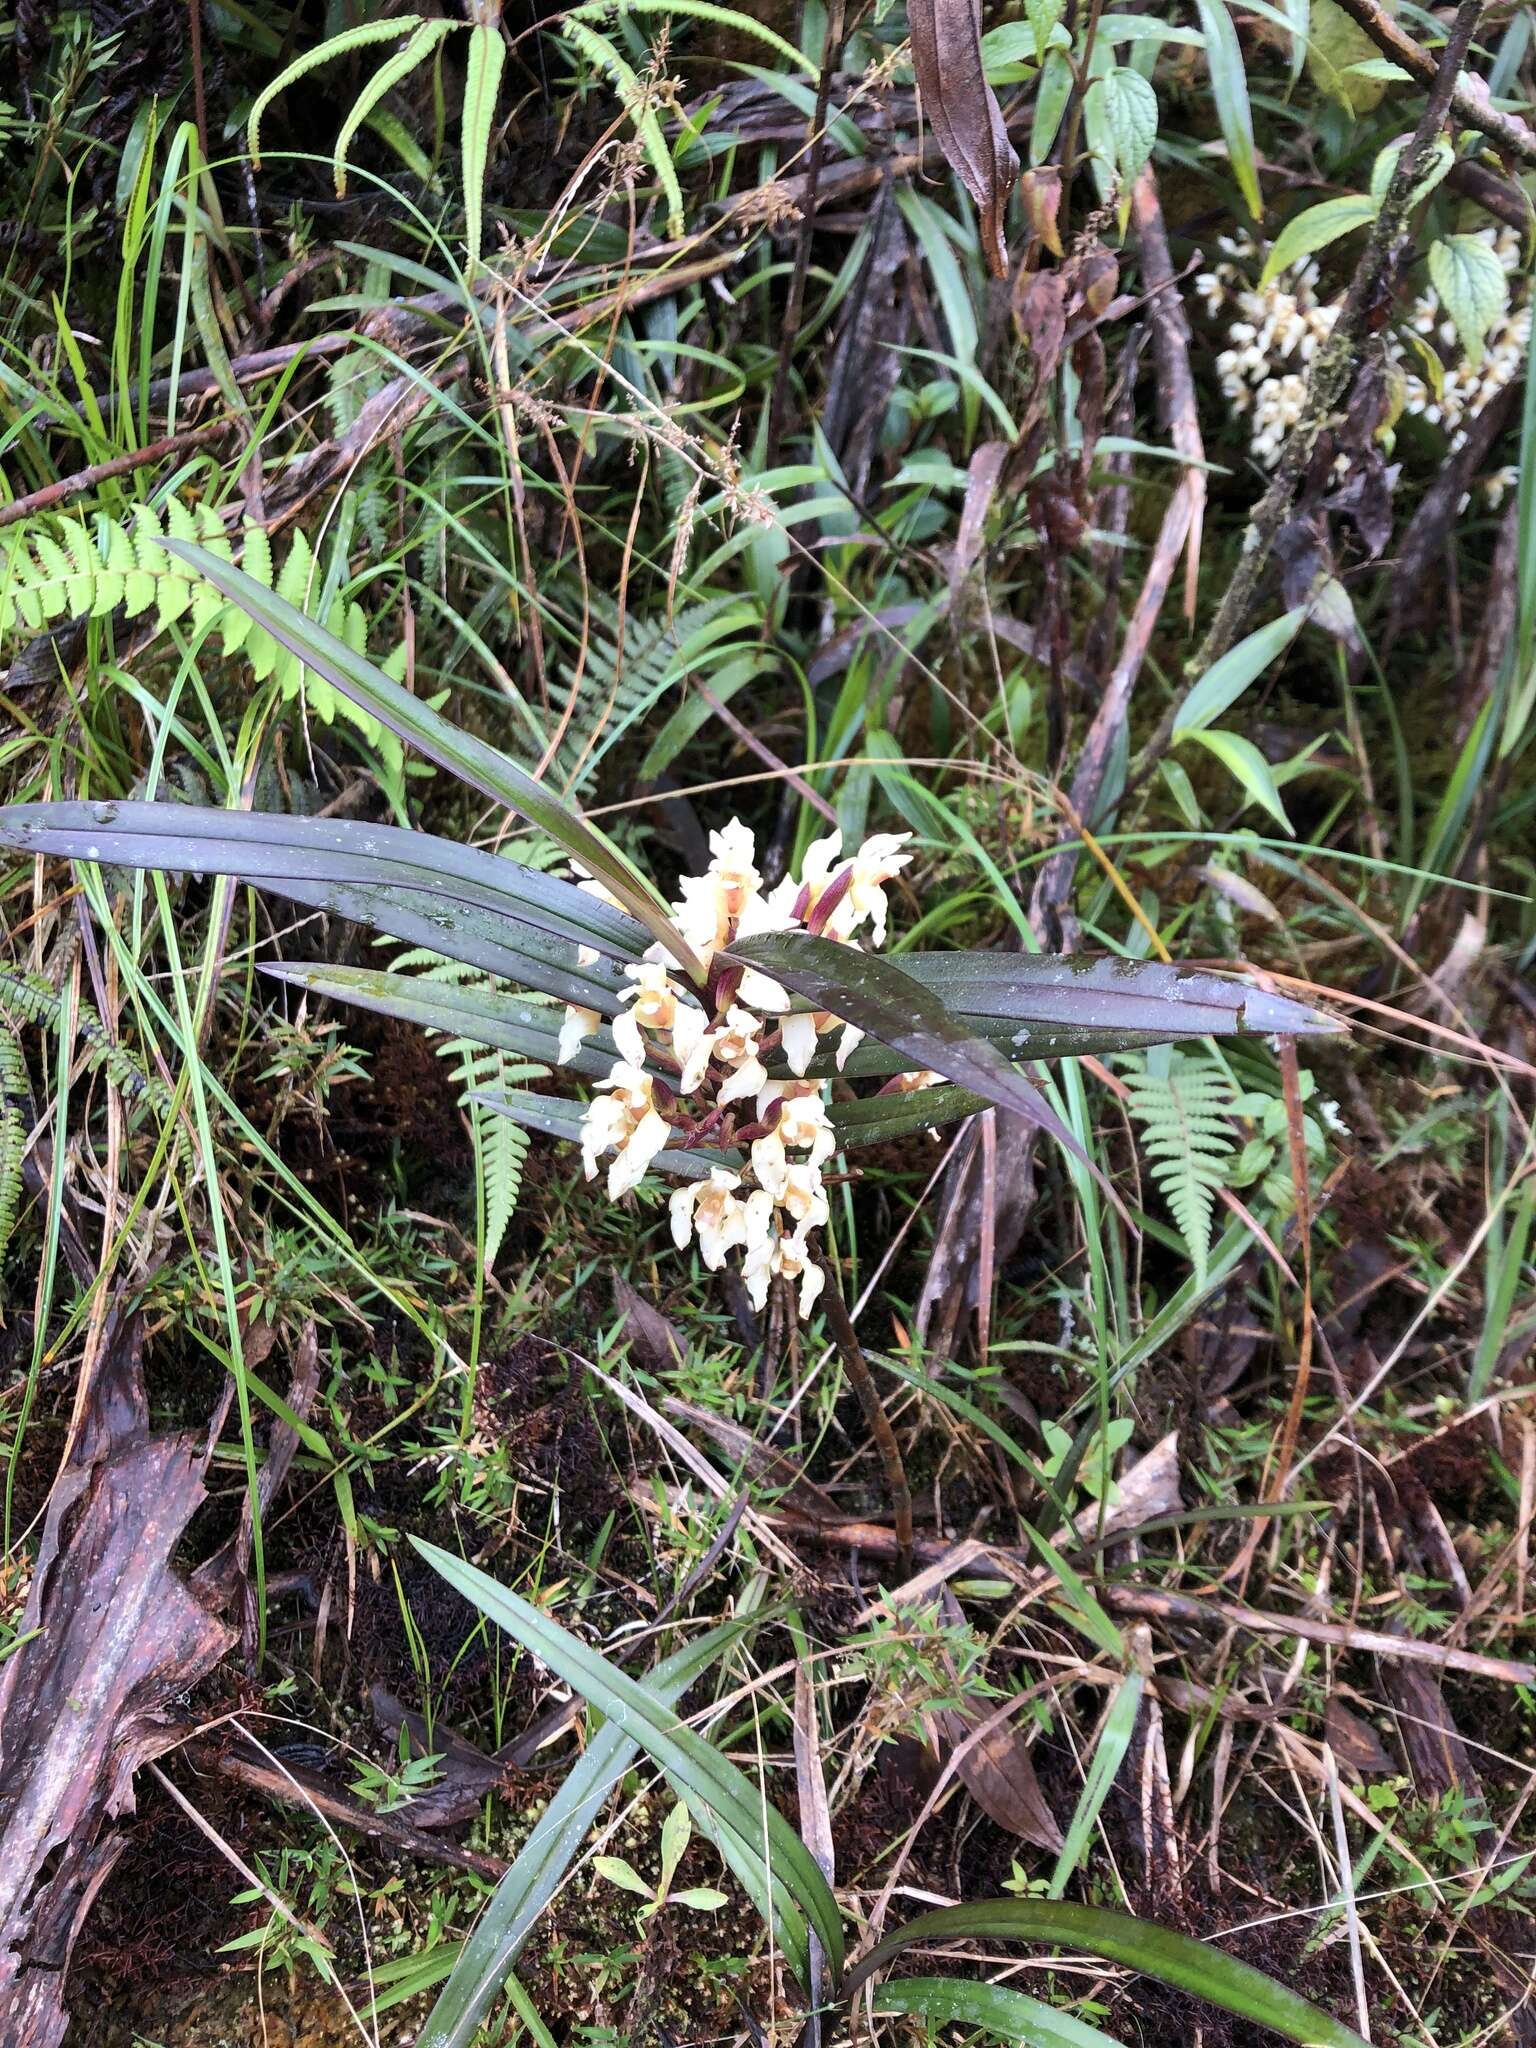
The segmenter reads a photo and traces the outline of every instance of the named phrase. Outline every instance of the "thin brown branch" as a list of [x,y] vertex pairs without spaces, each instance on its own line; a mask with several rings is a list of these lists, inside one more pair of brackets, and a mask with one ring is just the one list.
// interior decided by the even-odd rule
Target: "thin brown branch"
[[[1536,165],[1536,136],[1524,122],[1493,107],[1481,82],[1470,78],[1452,84],[1448,106],[1462,125],[1483,133],[1508,156],[1530,165]],[[1437,86],[1443,61],[1417,43],[1377,0],[1337,0],[1339,4],[1384,55],[1410,73],[1418,82],[1432,88]]]
[[823,1302],[837,1352],[858,1396],[882,1462],[891,1499],[897,1557],[903,1577],[909,1572],[913,1553],[913,1524],[911,1495],[899,1446],[857,1336],[832,1262],[819,1253],[816,1260],[826,1280]]

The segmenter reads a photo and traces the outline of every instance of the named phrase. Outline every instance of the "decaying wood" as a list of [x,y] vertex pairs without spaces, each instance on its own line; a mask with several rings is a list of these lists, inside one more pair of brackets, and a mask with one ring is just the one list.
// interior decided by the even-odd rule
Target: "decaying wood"
[[150,1436],[140,1370],[141,1324],[114,1311],[70,1459],[52,1491],[18,1647],[0,1672],[0,2037],[12,2048],[56,2048],[68,2031],[62,1993],[74,1941],[124,1841],[110,1823],[132,1807],[134,1771],[181,1739],[166,1705],[209,1672],[234,1641],[233,1630],[196,1601],[169,1561],[204,1493],[202,1446],[187,1436]]

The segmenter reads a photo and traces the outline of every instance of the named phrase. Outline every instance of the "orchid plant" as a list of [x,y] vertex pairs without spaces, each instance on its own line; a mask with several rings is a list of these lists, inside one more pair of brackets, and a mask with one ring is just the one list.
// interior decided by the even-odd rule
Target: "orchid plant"
[[268,963],[277,979],[564,1071],[595,1084],[587,1102],[511,1088],[487,1103],[495,1112],[578,1145],[589,1179],[606,1166],[608,1195],[618,1201],[653,1171],[681,1182],[669,1203],[673,1238],[717,1271],[738,1251],[749,1296],[761,1307],[776,1276],[796,1288],[802,1316],[816,1306],[827,1272],[812,1235],[829,1220],[824,1171],[836,1152],[929,1129],[997,1103],[1031,1119],[1095,1171],[1040,1087],[1034,1062],[1231,1033],[1317,1034],[1338,1028],[1316,1010],[1243,981],[1151,963],[991,952],[908,952],[885,959],[890,884],[915,858],[907,834],[874,834],[848,855],[837,832],[810,844],[795,876],[766,884],[750,830],[735,818],[711,835],[709,864],[667,905],[647,878],[575,811],[496,749],[456,728],[342,641],[238,567],[185,541],[163,542],[317,674],[406,743],[560,844],[575,872],[566,880],[483,850],[392,826],[168,803],[80,800],[0,809],[0,846],[101,866],[235,876],[476,970],[478,982],[454,985],[376,969]]

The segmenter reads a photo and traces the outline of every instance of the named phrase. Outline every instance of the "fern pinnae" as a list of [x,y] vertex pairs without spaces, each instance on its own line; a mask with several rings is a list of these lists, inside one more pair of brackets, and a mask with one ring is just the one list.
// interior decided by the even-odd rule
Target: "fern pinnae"
[[1199,1284],[1203,1284],[1207,1271],[1214,1201],[1235,1147],[1231,1119],[1235,1095],[1227,1072],[1211,1060],[1174,1056],[1163,1071],[1136,1070],[1125,1076],[1130,1114],[1138,1128],[1149,1170],[1183,1238]]
[[347,188],[348,154],[358,131],[393,87],[421,64],[446,37],[462,24],[450,18],[423,20],[402,48],[386,59],[360,91],[340,129],[333,150],[333,178],[337,196],[344,196]]
[[477,22],[471,29],[461,130],[467,268],[473,273],[480,261],[483,229],[483,201],[490,142],[506,51],[499,22]]
[[421,27],[422,16],[407,14],[352,27],[300,56],[264,88],[253,104],[247,119],[248,146],[253,168],[261,169],[260,125],[266,111],[273,101],[299,79],[335,58],[374,42],[397,39]]
[[0,1020],[0,1257],[4,1253],[16,1221],[20,1203],[27,1130],[27,1110],[30,1094],[27,1072],[19,1044]]

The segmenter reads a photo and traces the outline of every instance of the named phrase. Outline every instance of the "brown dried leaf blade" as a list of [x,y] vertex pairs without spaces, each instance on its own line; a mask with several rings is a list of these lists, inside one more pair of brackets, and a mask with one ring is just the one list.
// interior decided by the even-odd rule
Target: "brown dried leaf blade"
[[977,204],[983,249],[992,273],[1000,278],[1008,273],[1003,228],[1006,209],[1020,166],[1008,138],[999,105],[985,76],[980,46],[981,22],[978,0],[909,0],[909,22],[914,69],[924,109],[943,154]]

